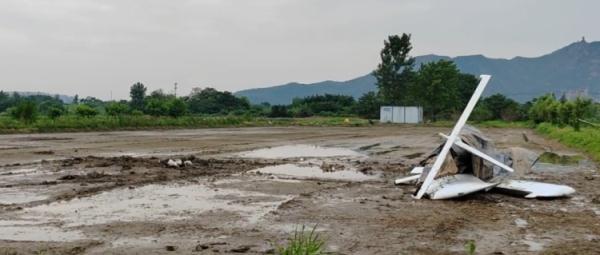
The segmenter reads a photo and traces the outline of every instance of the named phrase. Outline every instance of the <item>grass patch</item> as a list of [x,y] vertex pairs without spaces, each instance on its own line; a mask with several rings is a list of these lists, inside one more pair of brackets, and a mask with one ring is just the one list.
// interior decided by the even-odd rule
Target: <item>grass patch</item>
[[585,152],[591,156],[596,161],[600,161],[600,130],[596,128],[582,128],[579,132],[570,127],[559,127],[546,123],[542,123],[537,126],[536,131],[543,135],[556,140],[568,146]]
[[67,116],[62,116],[54,120],[44,117],[39,118],[35,121],[31,123],[27,123],[5,116],[0,116],[0,134],[19,133],[38,133],[61,132],[100,131],[123,130],[164,129],[189,128],[210,128],[233,127],[281,126],[359,126],[370,125],[368,120],[352,117],[325,117],[303,118],[271,118],[236,116],[186,116],[178,118],[166,117],[138,116],[126,116],[116,117],[103,115],[90,117],[81,117],[69,115]]
[[531,128],[535,126],[530,122],[524,121],[509,122],[507,121],[498,120],[490,120],[492,121],[473,122],[469,122],[469,124],[473,125],[480,128]]
[[[492,120],[488,121],[469,121],[468,124],[474,126],[478,128],[532,128],[535,126],[530,122],[524,121],[520,121],[512,122],[500,120]],[[430,127],[454,127],[456,123],[456,120],[443,120],[439,121],[422,124],[425,126]]]
[[324,248],[325,244],[324,239],[316,232],[317,224],[309,231],[306,230],[304,224],[300,230],[296,229],[292,237],[288,241],[286,245],[276,247],[276,254],[283,255],[316,255],[325,254]]

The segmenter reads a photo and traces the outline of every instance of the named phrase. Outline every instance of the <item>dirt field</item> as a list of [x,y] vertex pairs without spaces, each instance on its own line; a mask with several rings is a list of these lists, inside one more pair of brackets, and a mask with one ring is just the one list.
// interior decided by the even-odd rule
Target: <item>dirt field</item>
[[[393,186],[394,178],[402,176],[442,141],[436,134],[449,129],[400,126],[377,126],[348,128],[314,127],[221,129],[20,135],[0,135],[0,254],[223,254],[236,253],[259,254],[272,253],[275,244],[282,244],[300,225],[315,226],[327,241],[327,250],[339,254],[466,254],[465,244],[474,239],[478,254],[600,254],[600,174],[594,164],[586,160],[571,166],[542,165],[522,171],[521,178],[569,185],[577,189],[577,195],[567,199],[533,200],[492,193],[483,193],[448,201],[416,200],[412,198],[413,186]],[[522,129],[483,129],[484,133],[494,140],[500,149],[521,147],[539,154],[549,150],[563,155],[578,153]],[[180,159],[189,165],[175,168],[167,166],[167,159]]]

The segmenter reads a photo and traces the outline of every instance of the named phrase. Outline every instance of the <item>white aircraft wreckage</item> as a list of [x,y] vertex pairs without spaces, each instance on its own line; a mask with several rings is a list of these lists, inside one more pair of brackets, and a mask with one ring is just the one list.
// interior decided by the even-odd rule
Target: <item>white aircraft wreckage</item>
[[491,77],[487,75],[481,75],[479,84],[455,126],[450,135],[440,134],[447,141],[435,150],[431,155],[420,163],[421,167],[415,167],[411,172],[411,176],[395,180],[395,184],[403,184],[415,182],[419,188],[414,197],[420,199],[426,196],[431,199],[447,199],[459,197],[477,192],[495,190],[528,198],[552,198],[568,196],[575,193],[574,189],[568,186],[521,180],[510,180],[511,175],[514,171],[510,157],[495,150],[493,143],[478,130],[465,124],[474,108]]

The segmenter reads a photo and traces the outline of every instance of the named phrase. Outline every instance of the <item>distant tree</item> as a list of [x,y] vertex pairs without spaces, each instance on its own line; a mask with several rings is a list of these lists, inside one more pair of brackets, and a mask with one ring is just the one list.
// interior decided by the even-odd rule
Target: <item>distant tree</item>
[[412,46],[410,42],[411,34],[402,34],[402,36],[395,35],[391,36],[384,43],[384,47],[380,52],[381,62],[373,73],[377,81],[379,92],[386,104],[405,105],[407,98],[407,89],[414,76],[413,68],[415,59],[409,56]]
[[481,99],[474,109],[470,117],[470,120],[477,121],[483,121],[492,120],[493,118],[493,114],[486,104],[484,104]]
[[144,106],[144,101],[146,94],[147,89],[142,83],[138,82],[131,86],[130,91],[131,103],[131,108],[135,110],[143,110]]
[[0,91],[0,112],[2,112],[9,108],[13,103],[13,101],[9,94],[3,91]]
[[560,99],[560,102],[563,103],[567,102],[567,98],[565,93],[563,93]]
[[194,89],[192,94],[187,98],[188,108],[191,113],[198,114],[227,114],[231,112],[240,110],[245,111],[250,108],[250,104],[247,98],[239,98],[227,91],[222,92],[212,88],[207,88],[203,89]]
[[471,74],[461,73],[459,75],[459,79],[458,90],[460,101],[461,103],[459,108],[461,109],[465,107],[472,96],[479,82],[479,78]]
[[562,101],[556,99],[551,93],[538,98],[534,99],[532,105],[529,110],[529,117],[534,123],[549,122],[560,126],[565,125],[570,125],[578,132],[580,128],[580,120],[593,115],[592,108],[593,105],[591,100],[589,99],[578,98],[574,100],[561,102]]
[[516,120],[521,119],[520,107],[519,103],[501,94],[498,93],[491,96],[487,97],[482,100],[482,104],[483,104],[491,111],[493,119],[500,119],[508,121],[512,121]]
[[187,105],[182,99],[176,98],[170,101],[168,105],[168,112],[171,117],[177,118],[185,115],[187,111]]
[[25,100],[20,102],[13,108],[10,111],[11,116],[16,119],[19,120],[23,121],[27,123],[31,123],[35,121],[37,117],[37,106],[34,101],[27,100]]
[[88,105],[89,106],[93,108],[99,109],[104,108],[105,102],[97,98],[88,96],[88,97],[85,98],[80,100],[79,103]]
[[288,106],[282,105],[273,105],[272,107],[271,105],[271,110],[268,116],[272,118],[280,118],[291,117],[291,114],[288,112],[287,107]]
[[292,108],[291,111],[290,111],[293,116],[294,117],[301,118],[310,117],[314,115],[314,114],[308,105],[304,104],[300,105],[297,105]]
[[362,117],[371,119],[375,119],[379,118],[380,109],[382,105],[382,101],[378,95],[374,92],[369,92],[360,97],[356,106],[356,111],[358,115]]
[[76,114],[81,117],[91,117],[96,116],[99,112],[95,109],[88,105],[84,104],[79,104],[75,109]]
[[[424,111],[429,115],[431,120],[435,121],[441,117],[446,117],[450,114],[456,112],[461,107],[462,103],[460,96],[459,86],[460,80],[460,73],[455,64],[450,61],[444,60],[438,60],[440,61],[423,64],[417,74],[415,80],[410,89],[410,94],[417,103],[424,107]],[[442,116],[443,114],[447,116]]]
[[76,94],[73,99],[72,102],[74,104],[78,104],[79,102],[79,96]]
[[54,120],[65,114],[65,109],[63,108],[56,107],[52,107],[48,109],[47,114],[47,115],[50,119]]
[[576,131],[580,131],[580,120],[592,115],[594,113],[592,112],[593,106],[592,102],[590,99],[586,99],[579,97],[573,101],[574,106],[573,110],[569,116],[571,116],[569,123]]
[[105,110],[108,115],[115,116],[119,116],[127,114],[130,112],[130,109],[128,105],[124,103],[120,102],[111,102],[106,106]]
[[162,100],[158,98],[149,98],[145,100],[144,114],[145,113],[154,116],[166,116],[169,114],[169,110],[168,101],[166,100]]
[[533,101],[532,105],[529,110],[528,114],[530,119],[535,123],[548,122],[552,123],[556,123],[554,116],[559,114],[552,112],[559,109],[555,106],[560,104],[553,95],[549,94],[545,95],[540,97],[532,100]]

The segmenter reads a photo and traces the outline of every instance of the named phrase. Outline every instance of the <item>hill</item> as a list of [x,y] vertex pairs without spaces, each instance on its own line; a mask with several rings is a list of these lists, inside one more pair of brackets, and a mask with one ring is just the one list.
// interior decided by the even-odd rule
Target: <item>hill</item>
[[[493,77],[485,92],[485,95],[500,93],[521,102],[527,101],[546,93],[554,93],[559,96],[565,93],[573,93],[577,92],[589,95],[596,100],[600,100],[600,42],[587,42],[583,40],[571,44],[553,52],[539,57],[517,57],[510,59],[501,59],[489,58],[482,55],[461,56],[452,58],[447,56],[433,55],[416,56],[417,67],[422,63],[446,59],[453,60],[461,71],[475,75],[484,74],[491,74]],[[327,81],[310,84],[292,83],[271,87],[244,90],[236,92],[235,95],[248,97],[252,103],[268,102],[272,104],[289,104],[294,98],[326,93],[333,94],[351,95],[356,98],[369,91],[376,90],[375,79],[372,75],[368,74],[348,81]]]

